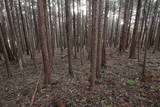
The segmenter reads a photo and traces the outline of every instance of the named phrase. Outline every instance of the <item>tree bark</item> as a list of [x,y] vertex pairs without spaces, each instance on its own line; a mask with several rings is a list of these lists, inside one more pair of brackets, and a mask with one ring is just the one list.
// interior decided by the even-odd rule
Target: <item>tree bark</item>
[[136,16],[134,28],[132,37],[130,49],[129,54],[129,58],[135,58],[136,56],[136,48],[137,42],[138,32],[140,19],[141,11],[141,0],[138,0]]
[[108,19],[109,5],[109,1],[107,0],[105,2],[105,10],[104,21],[103,34],[102,47],[102,64],[100,65],[104,66],[106,63],[106,40],[108,25]]
[[1,23],[0,24],[0,43],[2,47],[3,53],[3,55],[5,59],[5,63],[7,71],[7,73],[8,77],[12,76],[12,75],[9,68],[9,60],[7,52],[5,45],[3,36],[1,35],[5,35],[4,34]]
[[46,7],[45,9],[46,0],[38,0],[37,5],[38,3],[38,21],[39,31],[39,35],[41,46],[43,60],[44,70],[44,85],[48,85],[49,84],[51,80],[50,79],[51,67],[50,69],[51,63],[49,57],[50,56],[48,50],[49,50],[47,44],[48,46],[47,41],[47,36],[48,36],[46,32],[46,20],[45,16],[46,18],[45,14],[46,10],[45,11]]
[[97,50],[97,58],[96,73],[96,77],[99,78],[101,77],[100,73],[101,69],[102,57],[102,42],[103,28],[103,0],[98,0],[100,1],[99,4],[99,15],[98,26],[99,32],[98,30],[98,35]]
[[71,53],[71,38],[72,30],[72,26],[71,22],[72,24],[71,10],[71,0],[65,0],[65,4],[66,14],[66,31],[67,41],[67,45],[68,59],[68,68],[70,76],[74,77],[72,76],[74,76],[72,68],[72,64]]
[[90,84],[90,90],[91,90],[93,89],[95,85],[96,75],[96,68],[97,54],[97,43],[98,29],[98,15],[99,9],[98,11],[99,7],[98,8],[99,4],[99,0],[93,0],[92,3],[92,29],[91,44],[91,57],[90,72],[91,72],[89,80]]
[[122,27],[122,31],[120,39],[120,44],[119,49],[120,53],[121,51],[125,51],[126,47],[125,49],[127,42],[127,38],[128,34],[127,36],[128,27],[129,17],[128,18],[129,13],[128,8],[129,10],[129,0],[127,0],[125,1],[125,5],[124,18],[124,23]]

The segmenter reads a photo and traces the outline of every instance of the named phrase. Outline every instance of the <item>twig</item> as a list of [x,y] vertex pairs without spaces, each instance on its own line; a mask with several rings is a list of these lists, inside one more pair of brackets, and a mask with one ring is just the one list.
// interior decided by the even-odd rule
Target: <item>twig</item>
[[32,96],[31,103],[30,102],[30,107],[32,107],[32,106],[34,102],[35,98],[38,88],[38,87],[40,80],[41,76],[41,72],[40,71],[40,76],[37,82],[36,87]]

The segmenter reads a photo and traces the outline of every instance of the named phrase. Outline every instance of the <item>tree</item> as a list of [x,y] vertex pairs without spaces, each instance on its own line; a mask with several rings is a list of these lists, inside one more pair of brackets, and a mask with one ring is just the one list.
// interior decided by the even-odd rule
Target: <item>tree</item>
[[59,45],[60,43],[61,53],[63,53],[63,44],[62,33],[61,20],[61,15],[60,4],[60,0],[57,0],[58,6],[58,20],[59,24],[58,22],[59,27],[58,25],[59,29],[59,37],[60,41],[59,39],[60,42]]
[[115,15],[116,7],[115,6],[116,2],[114,2],[113,5],[113,14],[112,19],[111,32],[110,39],[109,37],[110,43],[109,42],[110,46],[111,47],[113,46],[111,45],[115,42],[114,39],[114,27],[115,19]]
[[97,61],[96,63],[97,59],[97,43],[98,29],[98,16],[99,18],[98,14],[99,10],[98,11],[99,7],[98,8],[99,4],[99,0],[96,0],[92,1],[92,29],[91,44],[91,57],[90,61],[91,59],[90,70],[90,74],[91,72],[89,80],[90,82],[90,89],[92,90],[94,88],[96,77],[96,65]]
[[46,2],[46,0],[42,0],[44,1],[39,1],[37,2],[38,8],[38,18],[39,32],[39,36],[41,44],[41,48],[43,60],[44,70],[44,85],[48,85],[51,81],[50,78],[50,74],[52,69],[51,68],[52,65],[51,64],[49,51],[47,50],[49,50],[49,46],[47,46],[52,44],[48,44],[47,40],[47,36],[48,36],[46,32],[47,32],[46,27],[46,20],[45,16],[46,18],[45,13],[47,8],[45,8]]
[[115,39],[114,46],[116,47],[118,44],[118,38],[120,34],[119,35],[120,23],[121,10],[122,6],[121,8],[122,2],[121,0],[119,2],[118,18],[117,19],[115,30]]
[[138,62],[140,59],[140,39],[142,36],[145,22],[146,16],[145,18],[146,12],[147,2],[149,1],[145,1],[143,11],[142,9],[142,13],[143,19],[142,17],[141,27],[140,34],[138,38],[138,45],[137,43],[138,47]]
[[9,34],[11,41],[11,46],[14,58],[13,60],[17,59],[16,58],[16,47],[14,41],[16,41],[15,38],[16,34],[15,31],[14,27],[15,29],[15,27],[12,20],[12,16],[10,12],[9,5],[9,4],[8,0],[4,0],[7,13],[7,16],[10,27],[9,25],[10,29],[10,33]]
[[128,11],[129,9],[128,18],[129,18],[128,23],[128,27],[127,36],[128,34],[127,38],[127,42],[125,48],[127,49],[128,48],[130,44],[130,41],[131,35],[129,34],[133,33],[130,31],[132,31],[131,27],[132,25],[132,21],[133,7],[134,2],[135,1],[131,0],[129,2],[129,7]]
[[26,48],[27,54],[29,54],[30,53],[28,40],[27,33],[26,29],[25,22],[22,11],[21,2],[22,1],[18,0],[20,13],[22,22],[23,30],[23,32],[25,40]]
[[155,40],[154,48],[153,53],[155,53],[155,51],[159,49],[160,37],[160,21],[159,21],[157,33]]
[[5,59],[5,63],[7,71],[8,78],[9,77],[12,75],[9,68],[9,60],[7,51],[5,46],[4,39],[2,35],[4,35],[4,34],[1,23],[0,24],[0,45],[2,46],[3,54],[3,55]]
[[101,77],[100,74],[102,62],[102,41],[103,27],[103,19],[102,21],[103,17],[103,0],[99,0],[99,12],[98,27],[98,33],[97,48],[97,59],[96,72],[96,76],[97,78]]
[[155,29],[156,25],[156,21],[158,13],[159,5],[160,5],[160,1],[158,0],[156,0],[153,13],[152,20],[150,26],[149,34],[148,45],[148,49],[151,45],[152,47],[154,43],[154,37],[156,30],[155,32],[156,28]]
[[125,49],[127,42],[127,32],[128,28],[129,16],[128,18],[129,14],[129,10],[128,12],[129,6],[129,0],[125,0],[125,4],[124,17],[124,23],[122,27],[122,31],[120,39],[119,51],[125,51],[126,47]]
[[144,10],[145,8],[144,13],[144,15],[143,13],[145,20],[145,24],[144,28],[145,26],[143,35],[145,36],[144,47],[144,52],[143,65],[142,72],[140,76],[142,77],[140,77],[141,81],[144,81],[146,68],[146,64],[147,52],[148,42],[149,36],[149,32],[147,32],[148,28],[147,23],[148,25],[148,19],[149,21],[148,17],[147,17],[150,11],[150,7],[149,6],[151,2],[151,0],[148,5],[148,11],[147,8],[147,2],[145,7]]
[[66,31],[67,41],[67,45],[68,59],[68,65],[69,69],[68,67],[69,73],[71,76],[75,76],[73,75],[72,66],[71,51],[71,40],[72,28],[71,21],[72,23],[71,11],[70,13],[71,7],[71,0],[65,0],[65,4],[66,14]]
[[104,21],[103,34],[102,47],[102,64],[100,65],[104,66],[106,63],[106,42],[107,30],[105,29],[108,29],[108,19],[109,5],[109,1],[107,0],[105,2],[105,10]]
[[141,0],[138,0],[137,5],[137,9],[135,23],[132,37],[130,49],[129,54],[129,58],[135,58],[136,56],[136,48],[138,33],[139,26],[141,11]]
[[76,44],[77,46],[76,38],[76,34],[77,36],[76,31],[76,19],[75,6],[75,0],[73,0],[73,30],[74,44],[74,58],[77,58],[77,47]]

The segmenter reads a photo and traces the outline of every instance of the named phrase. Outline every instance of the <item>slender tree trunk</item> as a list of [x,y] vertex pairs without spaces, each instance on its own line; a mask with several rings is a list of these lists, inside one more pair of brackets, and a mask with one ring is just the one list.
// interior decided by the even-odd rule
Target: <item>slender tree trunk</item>
[[66,30],[67,42],[68,60],[69,67],[68,71],[69,69],[69,73],[71,76],[75,76],[73,74],[72,66],[71,51],[71,40],[72,28],[71,21],[72,23],[71,10],[71,0],[65,0],[65,4],[66,14]]
[[99,32],[98,30],[98,35],[97,50],[97,58],[96,73],[96,77],[99,78],[101,77],[100,73],[101,69],[102,57],[102,42],[103,28],[103,19],[102,21],[103,17],[103,0],[98,0],[100,1],[99,4],[99,15],[98,26]]
[[88,57],[90,60],[91,54],[91,44],[92,46],[90,39],[91,41],[92,33],[92,2],[94,1],[90,0],[89,1],[89,24],[88,37]]
[[128,18],[129,18],[128,25],[127,36],[128,34],[127,39],[127,40],[125,48],[127,49],[129,47],[130,43],[131,35],[130,36],[131,32],[132,21],[133,7],[133,2],[135,1],[131,0],[129,2],[129,10],[128,8],[129,12],[128,15],[129,13]]
[[46,28],[46,20],[45,16],[46,18],[45,14],[46,10],[45,11],[46,7],[45,9],[46,0],[38,0],[37,5],[38,3],[38,19],[39,31],[39,35],[41,46],[43,60],[44,70],[44,85],[48,85],[49,84],[51,80],[50,79],[51,68],[50,67],[51,64],[49,56],[50,56],[48,50],[49,50],[48,47],[47,36],[48,36],[46,32],[47,31]]
[[147,8],[147,2],[148,4],[147,0],[146,0],[144,4],[143,13],[143,15],[141,27],[140,34],[138,38],[138,61],[140,61],[140,40],[142,36],[144,30],[144,26],[146,17],[147,12],[146,14],[147,10],[146,12]]
[[9,68],[9,60],[7,52],[5,45],[3,36],[1,35],[5,35],[4,34],[1,23],[0,24],[0,43],[2,47],[3,53],[3,55],[5,59],[5,63],[7,71],[8,78],[9,77],[12,75]]
[[143,66],[141,76],[141,81],[144,81],[146,68],[146,64],[147,52],[148,44],[149,40],[148,42],[149,37],[149,33],[147,32],[148,28],[147,23],[148,19],[146,13],[145,16],[146,20],[145,27],[144,34],[146,38],[145,39],[145,43],[143,44],[145,44],[144,48],[145,48],[143,62]]
[[61,53],[63,53],[63,43],[62,34],[61,21],[61,17],[60,4],[60,0],[57,0],[58,6],[58,20],[59,24],[58,22],[59,27],[58,25],[59,29],[59,35],[60,43],[59,41],[60,45]]
[[35,1],[31,0],[32,4],[32,8],[33,18],[35,31],[35,36],[37,37],[35,37],[37,42],[36,43],[36,49],[40,50],[40,41],[38,35],[38,31],[37,20],[36,13],[34,9],[34,2]]
[[54,46],[55,44],[55,49],[59,47],[58,34],[57,26],[58,28],[57,23],[57,18],[56,9],[55,11],[56,6],[54,2],[53,4],[53,8],[52,6],[53,10],[52,8],[53,12],[53,14],[54,18],[53,16],[54,24],[54,28],[55,34],[54,39],[55,43]]
[[9,60],[11,61],[15,60],[15,58],[12,51],[10,47],[10,45],[8,41],[9,37],[7,34],[7,31],[5,27],[5,18],[2,14],[2,24],[1,22],[2,26],[2,30],[4,34],[5,35],[2,35],[4,39],[4,41],[8,55]]
[[156,50],[158,50],[158,47],[160,39],[160,20],[159,23],[157,33],[155,41],[153,53],[155,53]]
[[[149,1],[149,4],[146,6],[147,7],[147,12],[144,12],[144,16],[145,18],[144,17],[145,21],[144,21],[144,30],[141,37],[141,45],[140,46],[141,46],[141,49],[143,47],[143,44],[145,45],[145,32],[147,27],[146,24],[147,24],[148,18],[147,16],[149,16],[149,14],[151,14],[151,10],[153,9],[151,8],[152,0]],[[145,10],[146,11],[146,10]],[[144,47],[145,47],[145,46]]]
[[103,34],[102,47],[102,64],[100,65],[104,66],[106,63],[106,40],[108,25],[108,19],[109,5],[109,1],[107,0],[105,2],[105,12],[104,21]]
[[49,28],[49,24],[48,15],[47,3],[46,1],[44,5],[44,9],[45,13],[44,11],[45,19],[46,32],[47,38],[46,36],[47,40],[47,46],[48,52],[50,63],[49,67],[51,67],[48,69],[51,69],[52,72],[53,66],[52,68],[53,64],[53,50],[52,46],[53,48],[52,44],[52,40],[51,33],[49,32],[51,32]]
[[139,24],[140,20],[139,22],[140,18],[141,10],[141,0],[138,0],[136,16],[135,22],[134,29],[132,37],[130,50],[129,54],[129,58],[135,58],[136,56],[136,48],[137,42],[136,44],[138,35]]
[[[23,56],[23,50],[22,49],[23,45],[21,41],[22,39],[22,35],[20,34],[22,34],[20,26],[20,21],[19,23],[20,20],[19,19],[18,6],[17,7],[15,3],[15,8],[16,14],[17,24],[18,22],[17,27],[18,28],[17,31],[18,29],[17,34],[17,49],[18,53],[17,51],[19,65],[20,71],[24,70],[23,69],[23,65],[24,61]],[[15,18],[14,19],[15,21]]]
[[112,46],[112,45],[114,42],[114,29],[115,17],[115,10],[116,12],[115,1],[113,4],[113,11],[112,22],[111,31],[110,40],[109,38],[110,44],[109,42],[111,48]]
[[23,28],[23,32],[25,40],[26,48],[27,54],[29,54],[29,46],[28,41],[27,32],[25,26],[25,22],[22,11],[21,2],[22,1],[18,0],[20,12],[22,23]]
[[[16,34],[14,29],[14,25],[12,19],[12,17],[10,16],[12,16],[9,10],[9,6],[8,2],[9,4],[8,0],[4,0],[6,8],[8,21],[9,21],[10,29],[10,34],[9,32],[10,37],[11,41],[10,39],[11,47],[11,48],[13,51],[14,61],[16,58],[16,47],[14,42],[15,40],[15,36]],[[8,41],[8,40],[7,39],[7,41]]]
[[52,5],[51,0],[48,0],[48,4],[49,14],[49,18],[50,32],[52,44],[51,47],[52,45],[52,51],[54,57],[55,51],[55,35],[53,31],[54,31],[53,26],[52,18],[52,14],[51,3]]
[[73,30],[74,44],[74,58],[77,58],[77,50],[76,52],[77,48],[76,37],[76,20],[75,7],[75,0],[73,0]]
[[148,43],[148,47],[149,49],[151,45],[152,47],[153,43],[154,33],[155,33],[156,19],[158,17],[156,17],[158,14],[158,9],[160,8],[158,8],[160,4],[160,1],[158,0],[156,0],[154,8],[153,15],[150,27],[149,34]]
[[122,6],[121,8],[122,1],[120,0],[119,3],[119,7],[118,16],[116,24],[115,33],[115,41],[114,46],[116,47],[118,44],[118,40],[120,30],[119,32],[120,17],[121,15],[121,10]]
[[89,80],[90,82],[90,89],[91,91],[94,87],[96,78],[96,68],[97,54],[97,44],[98,30],[98,15],[99,9],[98,11],[99,7],[99,0],[96,0],[92,1],[92,29],[91,44],[91,57],[90,72],[91,72]]
[[128,14],[129,10],[128,12],[129,4],[129,0],[125,0],[125,5],[124,18],[124,23],[122,27],[122,31],[120,39],[120,44],[119,49],[120,53],[121,51],[125,51],[125,49],[127,42],[127,38],[128,34],[127,36],[128,25],[129,17],[128,19]]

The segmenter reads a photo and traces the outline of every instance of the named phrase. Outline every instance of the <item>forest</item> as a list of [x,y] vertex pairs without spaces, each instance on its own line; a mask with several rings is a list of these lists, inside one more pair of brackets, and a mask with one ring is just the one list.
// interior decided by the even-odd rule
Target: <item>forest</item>
[[0,0],[0,107],[160,107],[160,0]]

